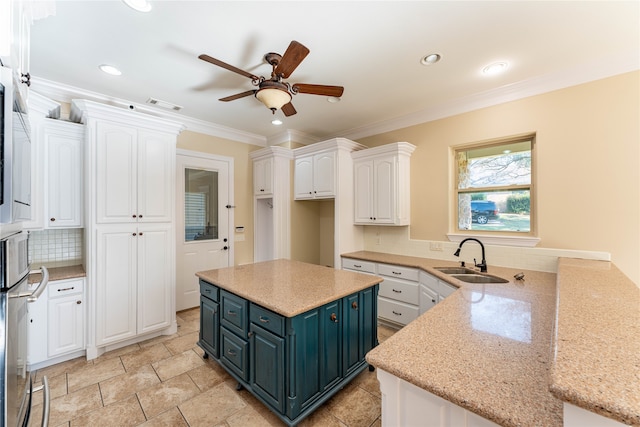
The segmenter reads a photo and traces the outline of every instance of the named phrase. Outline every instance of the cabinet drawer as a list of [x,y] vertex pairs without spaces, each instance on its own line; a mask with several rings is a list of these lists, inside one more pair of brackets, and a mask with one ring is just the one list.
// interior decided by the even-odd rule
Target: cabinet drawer
[[342,268],[375,274],[375,263],[367,261],[357,260],[358,259],[342,258]]
[[411,304],[418,304],[419,298],[419,288],[418,283],[413,283],[405,281],[390,279],[386,279],[380,283],[379,295],[390,299],[397,300]]
[[250,321],[275,334],[281,336],[285,336],[285,318],[282,316],[272,312],[257,305],[251,303],[250,308]]
[[231,293],[222,290],[220,291],[221,309],[221,324],[240,337],[246,338],[248,333],[248,325],[249,313],[248,309],[249,305],[248,301]]
[[60,280],[49,282],[47,289],[49,298],[63,297],[64,296],[83,293],[84,283],[84,278],[78,279]]
[[394,265],[384,264],[378,264],[378,274],[390,277],[401,278],[406,280],[419,281],[419,270],[414,268],[404,267]]
[[214,301],[219,301],[219,288],[205,281],[200,279],[199,282],[201,295],[206,297]]
[[418,307],[397,301],[390,300],[383,297],[378,297],[378,316],[391,321],[405,325],[414,320],[418,317],[419,311]]
[[249,362],[248,341],[243,340],[227,329],[223,327],[221,330],[221,347],[220,356],[221,362],[231,369],[238,376],[245,381],[249,381]]

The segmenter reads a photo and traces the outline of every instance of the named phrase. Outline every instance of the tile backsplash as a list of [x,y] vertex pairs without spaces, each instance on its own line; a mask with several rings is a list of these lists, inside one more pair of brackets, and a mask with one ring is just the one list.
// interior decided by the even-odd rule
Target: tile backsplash
[[37,268],[41,265],[48,267],[60,267],[74,265],[84,264],[83,248],[84,244],[84,229],[48,229],[50,230],[30,231],[29,248],[29,258],[32,268]]

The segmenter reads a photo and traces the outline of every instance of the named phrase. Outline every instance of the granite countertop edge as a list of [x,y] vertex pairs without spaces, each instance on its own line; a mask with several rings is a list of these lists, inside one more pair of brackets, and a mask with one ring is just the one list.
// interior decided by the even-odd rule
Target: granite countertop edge
[[[549,360],[551,365],[548,376],[547,392],[560,401],[570,403],[587,410],[633,426],[640,426],[640,385],[637,381],[618,393],[623,394],[628,391],[637,400],[630,403],[627,395],[622,404],[619,396],[608,396],[590,391],[592,377],[587,377],[578,369],[565,369],[567,364],[578,363],[577,354],[565,349],[558,336],[557,322],[551,335]],[[592,313],[576,317],[576,309],[575,302],[567,299],[558,300],[564,288],[571,285],[571,290],[581,286],[585,294],[588,294],[588,285],[594,276],[593,271],[604,271],[601,276],[609,279],[607,291],[614,293],[621,288],[625,289],[631,302],[626,307],[640,307],[640,300],[637,296],[638,288],[609,262],[564,258],[560,258],[554,297],[557,303],[554,321],[565,316],[567,322],[593,322]],[[357,259],[374,262],[394,264],[421,269],[428,273],[457,287],[468,286],[432,268],[436,266],[458,265],[450,261],[366,251],[341,254],[343,258]],[[381,368],[404,380],[502,425],[519,425],[507,416],[503,416],[492,408],[479,408],[472,402],[452,392],[445,387],[416,380],[410,373],[386,366]],[[640,366],[640,351],[634,356],[633,346],[640,348],[640,338],[630,342],[627,338],[628,348],[623,344],[617,347],[616,360],[621,360],[628,367],[617,370],[617,378],[626,373],[627,382],[633,383],[634,363]],[[592,362],[598,367],[597,360],[602,354],[607,354],[607,349],[593,350],[598,343],[599,337],[595,336],[593,341],[585,345],[592,348]],[[437,315],[436,309],[454,309],[449,298],[421,316]],[[505,273],[512,273],[513,269],[495,267],[489,266],[491,273],[506,278]],[[573,273],[579,272],[571,281],[565,278],[567,269],[574,269]],[[559,366],[559,357],[565,362]],[[550,292],[536,289],[535,292]],[[617,301],[615,296],[610,303]],[[636,330],[640,331],[639,323]]]

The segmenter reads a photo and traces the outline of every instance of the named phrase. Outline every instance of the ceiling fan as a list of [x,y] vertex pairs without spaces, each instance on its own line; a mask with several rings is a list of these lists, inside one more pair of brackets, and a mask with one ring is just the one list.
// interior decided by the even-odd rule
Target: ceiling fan
[[309,53],[309,49],[300,43],[294,40],[290,44],[284,54],[268,53],[264,56],[264,60],[272,66],[271,78],[260,77],[221,61],[205,54],[201,54],[198,58],[251,79],[253,85],[259,88],[218,99],[221,101],[226,102],[253,95],[275,114],[276,110],[280,109],[287,117],[297,113],[291,102],[292,95],[305,94],[322,95],[332,97],[341,97],[345,88],[336,86],[298,83],[290,84],[281,80],[287,79]]

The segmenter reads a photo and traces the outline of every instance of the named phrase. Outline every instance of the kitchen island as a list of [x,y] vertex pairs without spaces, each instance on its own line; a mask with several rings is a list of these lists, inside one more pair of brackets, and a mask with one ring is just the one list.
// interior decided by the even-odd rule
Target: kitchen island
[[251,264],[199,272],[201,299],[201,319],[199,345],[205,352],[205,357],[212,357],[244,387],[276,414],[286,425],[295,425],[315,410],[368,366],[364,355],[377,345],[377,298],[379,277],[288,260],[275,260]]

